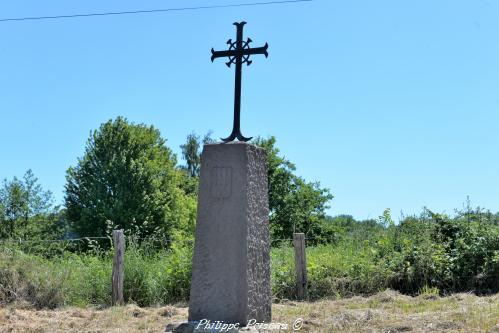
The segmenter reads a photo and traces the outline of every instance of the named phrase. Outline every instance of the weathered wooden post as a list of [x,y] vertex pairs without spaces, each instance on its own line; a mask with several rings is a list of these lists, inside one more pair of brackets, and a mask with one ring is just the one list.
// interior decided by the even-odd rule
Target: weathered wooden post
[[123,289],[124,273],[124,263],[125,241],[123,230],[113,230],[113,241],[115,252],[113,261],[112,280],[112,305],[124,305]]
[[293,242],[295,253],[295,259],[296,281],[297,295],[298,299],[302,300],[306,299],[308,295],[307,290],[307,267],[306,256],[305,233],[293,233]]

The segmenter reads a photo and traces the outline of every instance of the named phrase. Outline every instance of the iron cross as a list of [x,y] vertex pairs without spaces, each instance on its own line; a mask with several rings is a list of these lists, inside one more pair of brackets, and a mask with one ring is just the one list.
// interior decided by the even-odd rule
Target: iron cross
[[236,64],[235,73],[235,87],[234,110],[234,116],[233,129],[230,136],[222,140],[225,142],[235,141],[236,137],[239,141],[248,142],[252,137],[247,138],[242,135],[240,128],[240,119],[241,91],[242,65],[246,63],[248,66],[253,62],[249,59],[251,55],[262,54],[268,57],[268,45],[266,42],[265,46],[257,48],[250,48],[249,44],[253,41],[249,38],[245,41],[243,41],[243,29],[246,22],[234,23],[237,28],[237,39],[233,43],[232,38],[228,40],[229,49],[224,51],[216,51],[212,48],[211,52],[212,54],[211,58],[212,62],[217,58],[224,57],[228,57],[229,61],[225,64],[230,68],[232,64]]

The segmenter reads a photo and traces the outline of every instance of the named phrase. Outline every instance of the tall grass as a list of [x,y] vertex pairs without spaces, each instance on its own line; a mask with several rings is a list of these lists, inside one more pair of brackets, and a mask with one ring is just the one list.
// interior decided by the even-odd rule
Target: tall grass
[[[394,275],[385,266],[376,264],[376,259],[373,250],[367,244],[345,241],[335,245],[319,245],[307,248],[306,252],[307,260],[308,286],[308,294],[311,299],[316,299],[326,297],[343,297],[362,294],[371,294],[386,289]],[[284,245],[271,250],[271,258],[272,290],[275,297],[280,298],[293,298],[295,294],[294,249],[288,245]]]
[[[495,222],[487,225],[442,219],[434,223],[407,220],[399,226],[391,225],[365,237],[353,236],[347,233],[333,244],[319,244],[307,247],[308,292],[311,299],[357,295],[369,295],[388,288],[393,288],[406,293],[415,294],[429,290],[441,293],[472,290],[487,293],[499,291],[499,228]],[[38,245],[29,249],[24,244],[0,243],[0,303],[25,302],[39,308],[50,308],[67,305],[109,305],[111,301],[111,276],[113,251],[104,246],[87,246],[87,251],[78,251],[64,245],[52,245],[44,249]],[[139,243],[131,239],[125,253],[124,297],[127,302],[144,306],[173,303],[187,300],[189,295],[193,246],[192,240],[180,241],[158,248],[158,244]],[[295,298],[294,252],[290,242],[286,241],[271,247],[271,279],[273,296],[279,299]]]
[[[45,307],[50,308],[67,305],[85,306],[90,305],[109,305],[111,301],[112,250],[104,251],[94,251],[78,254],[68,252],[48,258],[35,254],[28,254],[14,247],[0,247],[0,303],[27,302],[39,308]],[[138,246],[131,243],[126,250],[125,258],[124,296],[127,302],[132,302],[142,306],[165,304],[188,300],[191,270],[192,244],[174,245],[170,249],[152,250],[146,246]],[[353,244],[323,245],[307,248],[309,285],[309,294],[311,298],[373,293],[385,289],[390,273],[374,264],[372,254],[367,247],[358,247]],[[272,292],[276,298],[293,298],[295,294],[294,252],[290,244],[272,248],[271,255]]]
[[[90,305],[110,305],[111,299],[112,251],[91,251],[87,253],[78,254],[67,252],[61,255],[49,258],[35,254],[28,254],[15,248],[2,246],[0,250],[0,303],[21,302],[27,302],[38,308],[52,308],[65,305],[85,306]],[[145,247],[141,247],[131,244],[126,251],[125,262],[124,294],[126,301],[136,303],[143,306],[148,305],[170,303],[188,298],[190,278],[191,247],[186,246],[182,247],[172,246],[169,250],[150,251]]]

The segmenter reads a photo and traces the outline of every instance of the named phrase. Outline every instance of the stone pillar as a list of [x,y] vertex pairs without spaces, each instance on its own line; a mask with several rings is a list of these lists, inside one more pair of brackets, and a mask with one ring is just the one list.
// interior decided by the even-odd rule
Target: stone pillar
[[199,321],[203,319],[228,323],[238,323],[243,327],[251,318],[261,322],[271,322],[270,260],[268,188],[266,152],[262,149],[246,143],[235,142],[226,144],[209,144],[204,146],[201,158],[201,168],[196,231],[189,308],[189,321]]

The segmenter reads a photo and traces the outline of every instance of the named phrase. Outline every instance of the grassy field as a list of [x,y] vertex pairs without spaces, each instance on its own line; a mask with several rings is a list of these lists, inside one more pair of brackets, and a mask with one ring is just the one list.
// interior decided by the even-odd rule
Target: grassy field
[[[369,231],[365,225],[342,235],[340,239],[326,244],[309,242],[307,246],[307,262],[309,302],[295,302],[295,284],[294,251],[289,241],[276,239],[271,250],[271,286],[274,299],[273,322],[291,325],[300,317],[303,321],[302,332],[499,332],[499,293],[499,230],[498,226],[491,223],[447,220],[440,218],[431,222],[416,220],[395,226],[392,222],[388,227],[373,225],[374,230]],[[189,297],[192,256],[192,239],[186,239],[163,245],[129,239],[125,256],[124,293],[127,307],[111,308],[111,277],[113,250],[109,245],[88,242],[83,249],[75,248],[75,243],[67,241],[47,242],[26,242],[10,240],[0,243],[0,333],[31,332],[162,332],[167,323],[186,320],[188,310],[183,303]],[[462,291],[471,291],[488,296],[480,297]],[[380,292],[388,288],[399,291]]]
[[[486,294],[496,293],[499,275],[457,276],[449,280],[442,280],[451,291],[433,286],[440,281],[432,281],[437,276],[430,270],[420,266],[410,267],[402,258],[394,259],[389,255],[378,256],[371,246],[344,242],[337,245],[323,245],[311,246],[307,248],[308,293],[311,300],[319,300],[325,298],[341,298],[371,295],[389,288],[398,290],[408,295],[417,295],[427,293],[426,289],[435,294],[445,295],[457,292],[473,290],[473,285],[495,287],[486,289]],[[16,302],[27,302],[39,309],[73,306],[81,307],[90,306],[109,306],[111,302],[111,285],[112,251],[82,253],[78,254],[64,251],[60,254],[47,258],[39,254],[27,253],[14,247],[0,247],[0,306]],[[191,269],[192,247],[174,247],[169,250],[148,250],[144,248],[128,246],[125,256],[125,272],[124,293],[126,302],[143,307],[174,304],[185,300],[189,297]],[[295,277],[293,248],[286,246],[271,248],[271,279],[272,293],[275,299],[293,299],[295,295]],[[453,282],[470,281],[470,286],[456,291],[452,290]],[[427,255],[427,267],[434,267],[433,257]]]
[[[299,318],[303,319],[303,326],[299,332],[386,332],[499,332],[499,293],[494,296],[480,297],[470,294],[456,294],[446,297],[427,294],[416,297],[404,296],[390,289],[370,297],[356,297],[337,300],[325,300],[314,302],[283,301],[273,305],[273,322],[289,324],[292,333],[291,325]],[[130,333],[163,332],[166,325],[171,322],[187,320],[187,309],[184,303],[174,306],[141,308],[135,305],[128,305],[124,307],[110,307],[101,309],[88,307],[81,308],[71,307],[54,310],[36,310],[31,307],[20,304],[13,304],[7,307],[0,308],[0,333],[54,333],[58,332],[113,333]]]
[[[111,304],[111,286],[112,252],[77,254],[65,251],[55,257],[46,258],[41,255],[27,253],[14,247],[0,247],[0,305],[23,300],[40,309],[68,306],[105,306]],[[308,265],[309,295],[314,300],[325,297],[341,297],[357,295],[373,294],[388,287],[392,272],[381,265],[376,265],[372,254],[367,247],[347,245],[341,246],[326,245],[307,248]],[[190,286],[192,247],[176,247],[171,250],[153,251],[149,252],[142,248],[128,247],[125,256],[125,273],[124,292],[127,303],[134,303],[142,307],[171,304],[188,299]],[[293,299],[295,290],[294,251],[289,245],[271,249],[272,292],[277,299]]]

